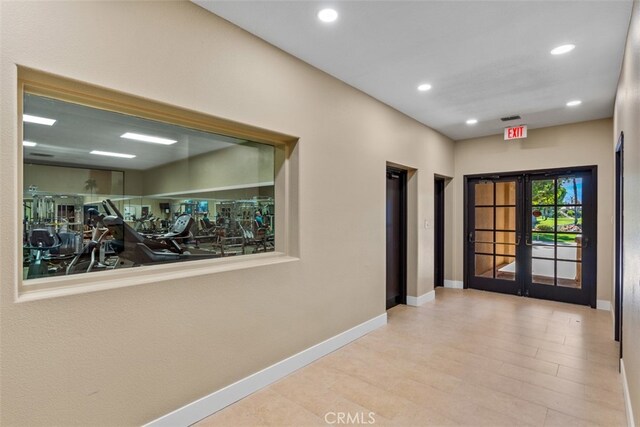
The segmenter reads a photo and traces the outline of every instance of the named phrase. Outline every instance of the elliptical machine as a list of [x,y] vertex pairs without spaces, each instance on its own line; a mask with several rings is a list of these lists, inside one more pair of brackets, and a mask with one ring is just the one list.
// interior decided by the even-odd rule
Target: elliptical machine
[[[89,209],[88,214],[88,223],[92,225],[92,235],[91,239],[73,259],[67,267],[66,272],[67,275],[84,271],[85,272],[90,272],[96,265],[101,245],[109,233],[109,229],[100,230],[100,226],[104,226],[103,222],[104,216],[99,213],[96,209]],[[83,260],[81,258],[90,258]]]

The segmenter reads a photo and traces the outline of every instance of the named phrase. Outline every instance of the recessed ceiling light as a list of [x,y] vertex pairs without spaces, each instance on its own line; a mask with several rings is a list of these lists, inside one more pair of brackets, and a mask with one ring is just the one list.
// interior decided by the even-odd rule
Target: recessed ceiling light
[[123,138],[146,142],[159,144],[168,145],[174,144],[178,141],[154,136],[128,132],[120,136]]
[[30,123],[40,124],[43,125],[51,126],[57,121],[54,119],[52,119],[35,116],[26,114],[23,114],[23,122]]
[[425,84],[420,84],[417,88],[418,90],[423,92],[426,91],[430,90],[433,87],[429,84]]
[[478,123],[478,120],[476,119],[470,119],[466,121],[466,124],[469,125],[473,125]]
[[565,44],[567,45],[562,45],[552,49],[550,53],[553,55],[559,55],[567,53],[571,51],[575,48],[575,44]]
[[317,17],[323,22],[328,23],[336,21],[338,17],[338,14],[336,10],[330,8],[326,8],[318,12]]
[[572,107],[580,105],[583,102],[579,100],[573,100],[566,103],[567,106]]
[[134,155],[118,153],[94,150],[89,153],[92,154],[97,155],[114,157],[131,159],[137,157]]
[[37,146],[37,144],[36,142],[28,141],[23,141],[23,146],[28,147],[33,147]]

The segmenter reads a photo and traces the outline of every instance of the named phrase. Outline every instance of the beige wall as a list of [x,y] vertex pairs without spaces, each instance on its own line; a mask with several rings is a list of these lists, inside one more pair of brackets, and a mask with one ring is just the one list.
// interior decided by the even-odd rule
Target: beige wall
[[148,195],[179,192],[188,192],[203,189],[220,188],[232,186],[262,183],[274,181],[274,148],[268,145],[249,144],[251,145],[238,145],[167,164],[144,171],[144,194]]
[[[122,194],[124,173],[117,171],[112,171],[66,167],[60,167],[36,164],[25,164],[24,170],[23,193],[28,194],[31,186],[37,187],[37,192],[46,192],[64,194],[86,194],[117,195]],[[95,180],[95,187],[88,190],[86,181],[90,179]]]
[[[628,383],[630,400],[632,405],[636,424],[640,422],[640,265],[638,261],[640,255],[640,199],[637,192],[640,187],[640,20],[640,5],[635,1],[626,47],[624,60],[615,102],[614,125],[612,139],[616,144],[620,132],[624,132],[624,238],[623,317],[623,359]],[[610,144],[610,150],[614,152],[614,145]]]
[[[409,287],[419,295],[433,289],[433,227],[424,227],[425,220],[433,224],[433,174],[453,176],[453,143],[441,135],[197,7],[188,2],[67,2],[1,2],[0,115],[0,200],[0,283],[1,391],[0,425],[135,425],[147,422],[384,312],[385,292],[385,164],[391,162],[417,169],[409,196],[414,198],[409,230],[415,238]],[[16,63],[22,65],[299,137],[300,260],[255,268],[24,303],[13,302],[19,263],[16,245],[18,152]]]
[[604,119],[593,121],[533,130],[529,130],[527,139],[508,142],[503,140],[503,135],[498,135],[455,142],[455,194],[456,206],[454,212],[455,217],[453,271],[455,280],[463,280],[464,217],[463,192],[463,180],[465,175],[484,173],[517,171],[577,166],[598,165],[598,235],[597,298],[611,302],[613,275],[611,254],[613,250],[613,153],[611,149],[612,119]]
[[[78,167],[63,167],[38,164],[26,164],[24,168],[23,192],[28,193],[31,186],[36,186],[39,192],[51,192],[63,194],[89,194],[90,190],[85,188],[87,179],[94,179],[97,184],[91,193],[121,195],[124,189],[126,195],[151,195],[169,193],[182,193],[186,194],[204,190],[210,193],[215,189],[224,189],[218,191],[230,191],[226,188],[237,186],[250,186],[261,183],[274,183],[274,156],[273,147],[263,144],[250,146],[240,145],[219,150],[145,170],[111,171]],[[123,189],[123,180],[127,187]]]

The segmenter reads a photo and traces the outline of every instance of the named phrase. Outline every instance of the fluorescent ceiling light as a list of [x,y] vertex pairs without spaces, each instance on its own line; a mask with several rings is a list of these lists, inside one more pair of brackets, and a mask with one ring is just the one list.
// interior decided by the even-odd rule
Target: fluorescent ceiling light
[[23,146],[26,147],[33,147],[37,146],[37,144],[36,142],[28,141],[23,141]]
[[572,107],[580,105],[583,102],[579,100],[574,100],[572,101],[567,102],[566,106]]
[[23,122],[28,123],[32,123],[50,126],[51,126],[57,121],[54,119],[52,119],[35,116],[26,114],[23,114]]
[[471,125],[477,124],[478,122],[478,120],[476,119],[470,119],[466,121],[466,124]]
[[165,138],[141,134],[128,132],[120,136],[123,138],[146,142],[159,144],[168,145],[174,144],[178,141]]
[[137,157],[134,155],[126,154],[110,152],[98,151],[99,150],[94,150],[89,153],[92,154],[97,155],[114,157],[131,159]]
[[418,90],[423,92],[426,91],[430,90],[433,87],[429,84],[425,84],[420,84],[417,88]]
[[323,22],[329,23],[332,22],[336,21],[338,17],[338,15],[337,11],[333,9],[328,8],[322,10],[318,12],[317,17]]
[[553,49],[549,52],[553,55],[559,55],[567,53],[571,51],[575,48],[575,45],[571,44],[567,44],[565,45],[559,46]]

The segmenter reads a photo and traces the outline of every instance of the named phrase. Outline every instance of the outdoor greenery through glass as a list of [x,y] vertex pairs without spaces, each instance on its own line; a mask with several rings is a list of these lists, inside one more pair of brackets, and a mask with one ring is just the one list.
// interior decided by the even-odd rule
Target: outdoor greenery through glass
[[533,282],[541,284],[574,287],[581,287],[582,224],[583,226],[582,189],[583,181],[581,177],[570,176],[548,179],[532,179],[530,198],[532,207],[531,214],[532,274]]

